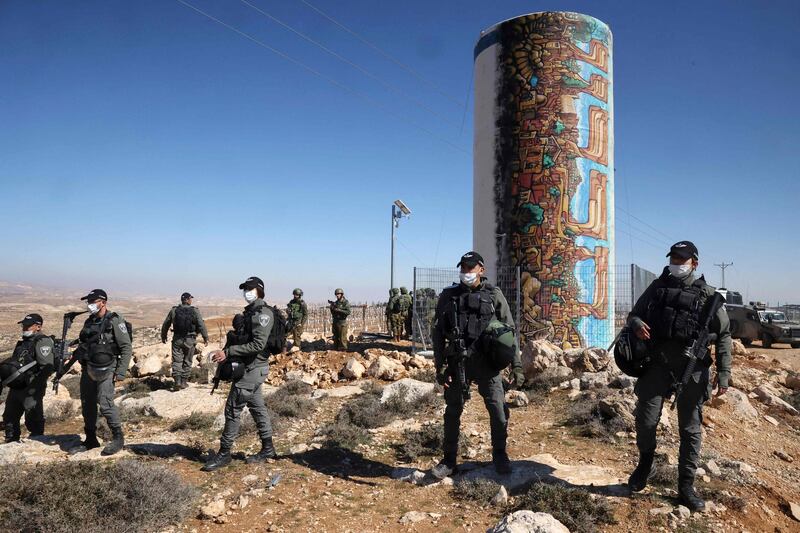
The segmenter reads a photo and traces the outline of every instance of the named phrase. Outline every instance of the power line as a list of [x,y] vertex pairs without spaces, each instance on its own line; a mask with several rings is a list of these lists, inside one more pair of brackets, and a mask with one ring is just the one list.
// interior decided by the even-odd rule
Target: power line
[[659,229],[651,225],[622,208],[618,207],[618,209],[624,213],[626,213],[629,217],[633,218],[639,222],[655,231],[666,238],[671,242],[674,242],[674,238],[671,236],[665,233]]
[[653,247],[659,249],[663,249],[663,247],[638,237],[629,232],[624,230],[617,227],[615,230],[616,231],[623,233],[627,235],[631,238]]
[[[246,0],[239,0],[244,4],[310,43],[318,47],[330,55],[342,62],[354,68],[365,75],[398,94],[421,109],[441,120],[455,127],[459,127],[457,123],[447,118],[425,104],[415,99],[402,89],[384,79],[358,64],[350,60],[333,50],[262,9]],[[461,126],[463,129],[463,120]]]
[[644,228],[640,226],[625,220],[620,219],[615,222],[620,223],[626,225],[629,230],[638,232],[640,236],[647,238],[665,248],[669,248],[670,244],[669,241],[664,240],[664,238],[660,236],[656,235]]
[[411,67],[402,62],[375,44],[313,5],[306,0],[298,0],[305,5],[340,28],[353,36],[364,44],[368,46],[395,64],[408,72],[446,98],[457,105],[467,105],[443,90],[435,83],[429,80],[421,74]]
[[379,102],[320,72],[300,61],[279,50],[232,26],[213,16],[189,3],[184,0],[176,0],[176,1],[217,23],[292,63],[362,100],[363,100],[397,118],[409,124],[457,150],[465,154],[469,155],[470,153],[460,146],[455,144],[400,114],[388,108]]
[[725,271],[727,267],[733,266],[733,262],[729,263],[725,263],[724,261],[720,264],[714,264],[714,266],[717,266],[721,268],[722,274],[722,283],[721,288],[726,288],[727,286],[725,282]]

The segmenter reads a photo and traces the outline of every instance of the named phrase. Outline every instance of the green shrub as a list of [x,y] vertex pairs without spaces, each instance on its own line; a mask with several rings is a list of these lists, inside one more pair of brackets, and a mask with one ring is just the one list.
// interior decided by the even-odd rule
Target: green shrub
[[184,430],[203,430],[210,429],[213,425],[216,418],[213,414],[197,412],[192,412],[191,414],[177,419],[171,423],[168,429],[170,432],[174,432]]
[[536,482],[522,496],[518,497],[514,510],[528,510],[550,514],[566,526],[572,533],[592,533],[598,530],[601,524],[616,524],[610,505],[601,497],[593,498],[591,494],[583,489],[567,487],[559,484]]
[[456,499],[473,501],[482,505],[488,504],[500,489],[500,485],[494,481],[487,479],[461,479],[453,485],[453,495]]
[[[421,457],[434,457],[442,454],[443,438],[443,426],[440,422],[439,424],[430,424],[424,425],[420,430],[406,430],[403,435],[402,441],[394,445],[395,453],[398,460],[406,462],[415,462]],[[468,446],[469,442],[467,436],[462,432],[459,439],[459,454],[464,453]]]

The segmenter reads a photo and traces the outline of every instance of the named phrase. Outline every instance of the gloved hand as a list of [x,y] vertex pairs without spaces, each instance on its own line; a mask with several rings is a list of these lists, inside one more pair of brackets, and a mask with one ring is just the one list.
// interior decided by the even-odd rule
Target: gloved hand
[[448,379],[447,370],[445,366],[441,366],[436,369],[436,382],[440,385],[444,386]]
[[526,379],[522,367],[514,367],[511,374],[512,380],[514,385],[516,389],[520,389],[524,386]]

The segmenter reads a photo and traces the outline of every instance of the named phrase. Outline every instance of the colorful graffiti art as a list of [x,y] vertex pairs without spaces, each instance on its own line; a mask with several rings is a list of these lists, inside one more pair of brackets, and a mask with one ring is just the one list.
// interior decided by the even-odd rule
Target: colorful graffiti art
[[594,18],[575,13],[549,12],[522,16],[500,24],[482,37],[476,48],[476,58],[489,44],[497,52],[495,129],[496,133],[494,176],[496,235],[505,236],[496,240],[498,264],[522,266],[522,334],[529,338],[547,337],[565,349],[609,342],[613,325],[613,282],[609,275],[609,263],[613,261],[613,149],[611,73],[611,34],[607,26]]

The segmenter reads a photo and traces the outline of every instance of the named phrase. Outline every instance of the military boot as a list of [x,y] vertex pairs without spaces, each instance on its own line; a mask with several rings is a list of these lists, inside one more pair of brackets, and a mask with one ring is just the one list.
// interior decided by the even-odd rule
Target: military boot
[[45,420],[41,419],[30,423],[28,426],[30,433],[30,437],[40,437],[44,435],[45,427]]
[[207,461],[201,469],[200,471],[211,472],[228,465],[232,461],[230,449],[221,447],[218,453],[212,458]]
[[121,426],[111,428],[112,434],[112,439],[105,447],[101,452],[101,455],[106,456],[113,455],[117,453],[123,449],[124,445],[124,438]]
[[84,441],[81,441],[80,445],[76,447],[71,449],[68,453],[72,455],[85,452],[92,449],[100,447],[100,443],[97,439],[95,432],[86,431],[86,437]]
[[15,424],[6,421],[4,430],[5,434],[5,443],[16,442],[20,442],[20,437],[21,431],[19,423]]
[[267,438],[262,440],[262,448],[257,454],[250,456],[245,459],[248,464],[257,463],[262,463],[269,459],[273,459],[277,457],[277,453],[276,452],[271,438]]
[[652,468],[654,457],[654,452],[647,453],[641,453],[638,465],[629,478],[628,483],[629,489],[633,492],[640,492],[646,487]]
[[500,449],[496,450],[493,450],[492,454],[494,467],[496,472],[501,475],[508,474],[512,473],[512,467],[511,462],[509,458],[505,449]]
[[705,510],[705,503],[703,499],[698,496],[693,487],[694,481],[694,476],[679,476],[678,493],[680,503],[689,509],[694,512],[701,512]]
[[181,385],[182,381],[181,377],[177,376],[173,378],[174,382],[171,389],[171,392],[176,392],[180,390],[181,390]]
[[435,466],[431,469],[431,474],[438,479],[443,479],[453,474],[457,469],[457,460],[455,454],[446,454],[444,458]]
[[179,389],[182,390],[187,389],[189,386],[188,380],[188,376],[186,377],[181,378],[181,381],[179,385]]

